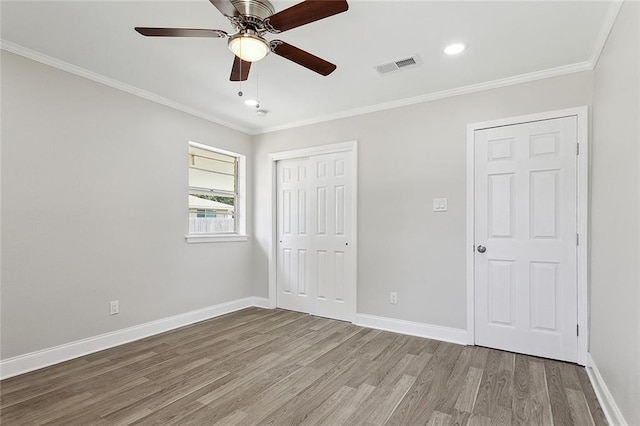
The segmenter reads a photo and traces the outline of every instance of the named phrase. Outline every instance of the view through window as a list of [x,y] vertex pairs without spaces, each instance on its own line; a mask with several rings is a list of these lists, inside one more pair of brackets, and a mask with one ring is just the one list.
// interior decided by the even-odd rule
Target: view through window
[[189,148],[189,234],[220,234],[237,232],[238,182],[238,157],[220,152],[215,149],[198,144],[190,143]]

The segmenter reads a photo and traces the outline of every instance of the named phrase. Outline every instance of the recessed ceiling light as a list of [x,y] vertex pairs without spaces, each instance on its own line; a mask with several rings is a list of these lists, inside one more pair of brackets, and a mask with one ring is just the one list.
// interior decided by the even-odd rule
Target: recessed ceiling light
[[243,102],[248,106],[255,107],[259,106],[259,101],[254,99],[248,99]]
[[455,55],[460,53],[465,50],[466,46],[464,44],[460,43],[453,43],[444,48],[444,53],[448,55]]

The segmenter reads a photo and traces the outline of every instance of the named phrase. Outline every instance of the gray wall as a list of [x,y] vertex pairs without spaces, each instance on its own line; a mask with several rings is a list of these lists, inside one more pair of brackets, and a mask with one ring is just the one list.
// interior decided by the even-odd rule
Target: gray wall
[[640,425],[640,175],[639,171],[640,157],[640,2],[625,1],[595,71],[594,84],[592,179],[591,236],[591,335],[590,352],[617,404],[630,425]]
[[[625,2],[595,72],[580,73],[257,136],[251,137],[3,51],[2,56],[2,217],[2,250],[1,359],[249,296],[268,296],[267,251],[270,246],[268,155],[272,152],[352,140],[359,140],[359,205],[358,312],[465,329],[466,323],[465,241],[466,127],[469,123],[583,105],[592,105],[591,244],[591,354],[629,424],[640,424],[640,190],[639,22],[640,4]],[[255,235],[253,242],[186,245],[187,140],[194,140],[248,155],[248,232]],[[448,213],[432,213],[431,200],[435,197],[449,197]],[[120,300],[121,314],[108,316],[108,301]],[[398,305],[388,304],[389,291],[398,291]]]
[[[247,265],[251,263],[251,241],[213,244],[187,244],[184,238],[187,231],[187,142],[192,140],[248,155],[248,167],[251,171],[251,140],[248,136],[105,86],[2,51],[2,326],[1,359],[253,295],[252,275]],[[109,317],[109,300],[120,300],[120,315]],[[249,201],[249,232],[251,228],[251,205]]]
[[[269,153],[330,143],[358,140],[358,289],[357,312],[450,327],[466,329],[466,230],[466,129],[468,123],[591,104],[592,86],[592,72],[575,74],[461,96],[257,136],[254,142],[254,170],[255,295],[268,296],[268,250],[270,243],[268,160]],[[433,197],[448,197],[448,213],[432,213]],[[389,304],[390,291],[398,291],[398,305]]]
[[[267,250],[270,244],[267,168],[270,152],[352,140],[359,140],[359,205],[358,312],[465,329],[466,323],[465,224],[466,124],[474,122],[590,104],[593,92],[591,203],[591,354],[629,424],[640,424],[640,192],[639,22],[640,4],[625,2],[595,72],[580,73],[257,136],[251,137],[3,51],[2,56],[2,150],[1,165],[2,285],[0,358],[6,358],[248,296],[268,297]],[[195,140],[248,155],[248,232],[255,234],[254,242],[187,245],[183,239],[186,232],[187,140]],[[431,211],[431,198],[449,197],[449,212],[436,214]],[[108,301],[118,299],[122,313],[108,316]],[[388,304],[389,291],[398,291],[399,304]]]

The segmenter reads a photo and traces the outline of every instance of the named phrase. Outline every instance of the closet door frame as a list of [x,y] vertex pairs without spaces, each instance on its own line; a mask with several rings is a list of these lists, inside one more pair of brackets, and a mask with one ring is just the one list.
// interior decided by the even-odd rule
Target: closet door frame
[[[299,149],[275,152],[269,155],[269,180],[271,188],[269,196],[270,232],[269,251],[268,255],[269,265],[269,308],[276,308],[277,300],[277,245],[278,241],[277,232],[277,192],[278,188],[277,179],[277,162],[282,160],[309,157],[317,155],[330,154],[342,152],[352,152],[352,166],[352,210],[353,236],[351,244],[354,258],[357,259],[358,240],[357,235],[357,178],[358,174],[357,165],[357,140],[339,143],[323,145]],[[356,288],[353,295],[355,301],[352,322],[354,322],[357,310],[357,264],[353,275]]]

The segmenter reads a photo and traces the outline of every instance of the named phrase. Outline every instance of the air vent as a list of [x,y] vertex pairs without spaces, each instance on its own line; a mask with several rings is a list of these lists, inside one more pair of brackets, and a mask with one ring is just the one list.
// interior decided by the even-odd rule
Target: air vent
[[401,68],[412,65],[416,65],[417,63],[413,57],[405,59],[404,60],[396,61],[395,64],[398,68]]
[[374,67],[377,72],[381,75],[385,75],[399,71],[418,67],[422,65],[422,61],[418,54],[410,57],[397,60]]

